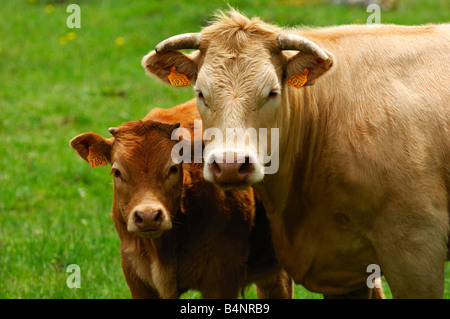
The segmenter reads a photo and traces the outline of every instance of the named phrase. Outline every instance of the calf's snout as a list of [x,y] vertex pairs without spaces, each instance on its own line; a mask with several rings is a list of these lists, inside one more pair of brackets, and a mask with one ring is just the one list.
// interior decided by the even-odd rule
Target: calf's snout
[[134,214],[134,222],[137,227],[138,231],[143,232],[154,231],[159,230],[159,228],[162,222],[163,218],[163,214],[161,210],[150,210],[146,211],[135,211]]
[[171,219],[167,211],[160,205],[154,205],[142,204],[137,206],[132,210],[128,216],[127,225],[127,230],[132,233],[136,233],[145,237],[149,236],[153,237],[157,237],[162,234],[162,232],[172,229],[172,224]]

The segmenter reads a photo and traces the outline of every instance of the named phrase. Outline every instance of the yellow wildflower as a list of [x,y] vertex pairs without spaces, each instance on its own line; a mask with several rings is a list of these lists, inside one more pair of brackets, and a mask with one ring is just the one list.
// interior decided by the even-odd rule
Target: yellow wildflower
[[50,4],[47,4],[45,7],[46,14],[47,13],[52,13],[54,10],[54,6]]
[[61,37],[59,40],[60,45],[66,45],[68,41],[67,37]]
[[68,40],[70,40],[71,41],[76,39],[77,35],[75,32],[68,32],[66,36]]
[[123,37],[120,37],[116,38],[115,43],[120,46],[121,46],[125,43],[125,39]]

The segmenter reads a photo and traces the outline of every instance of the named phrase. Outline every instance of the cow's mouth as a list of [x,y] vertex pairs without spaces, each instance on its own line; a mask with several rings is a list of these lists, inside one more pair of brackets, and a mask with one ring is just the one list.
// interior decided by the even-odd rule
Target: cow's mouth
[[157,230],[153,230],[142,232],[137,232],[137,233],[140,237],[147,238],[157,238],[161,236],[164,231],[159,229]]
[[140,237],[145,238],[157,238],[161,236],[165,231],[169,231],[173,228],[172,222],[168,221],[163,221],[158,227],[137,231],[136,232]]
[[225,191],[234,189],[237,190],[244,190],[250,187],[252,185],[249,183],[221,183],[215,182],[214,184],[219,188]]

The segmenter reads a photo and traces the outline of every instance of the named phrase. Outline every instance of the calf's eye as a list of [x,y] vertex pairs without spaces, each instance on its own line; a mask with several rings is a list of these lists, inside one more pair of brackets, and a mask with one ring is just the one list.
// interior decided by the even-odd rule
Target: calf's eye
[[177,174],[179,170],[178,165],[175,165],[171,166],[168,173],[168,177],[173,175]]
[[120,171],[117,169],[113,169],[111,173],[112,174],[113,174],[115,178],[119,178],[122,179],[122,175]]

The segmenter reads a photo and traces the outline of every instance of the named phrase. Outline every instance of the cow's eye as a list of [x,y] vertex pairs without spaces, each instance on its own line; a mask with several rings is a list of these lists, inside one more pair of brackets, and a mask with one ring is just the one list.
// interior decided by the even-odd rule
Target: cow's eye
[[274,90],[273,90],[269,93],[268,98],[270,99],[276,97],[278,94],[278,92]]
[[205,107],[209,108],[208,102],[207,101],[204,96],[204,95],[200,90],[199,92],[198,90],[197,95],[199,99],[200,100],[204,103],[202,104],[206,106]]
[[169,177],[178,173],[179,170],[178,165],[175,165],[171,166],[168,173],[168,177]]
[[122,176],[121,172],[117,169],[113,169],[111,172],[111,174],[113,174],[115,178],[118,178],[122,180]]

